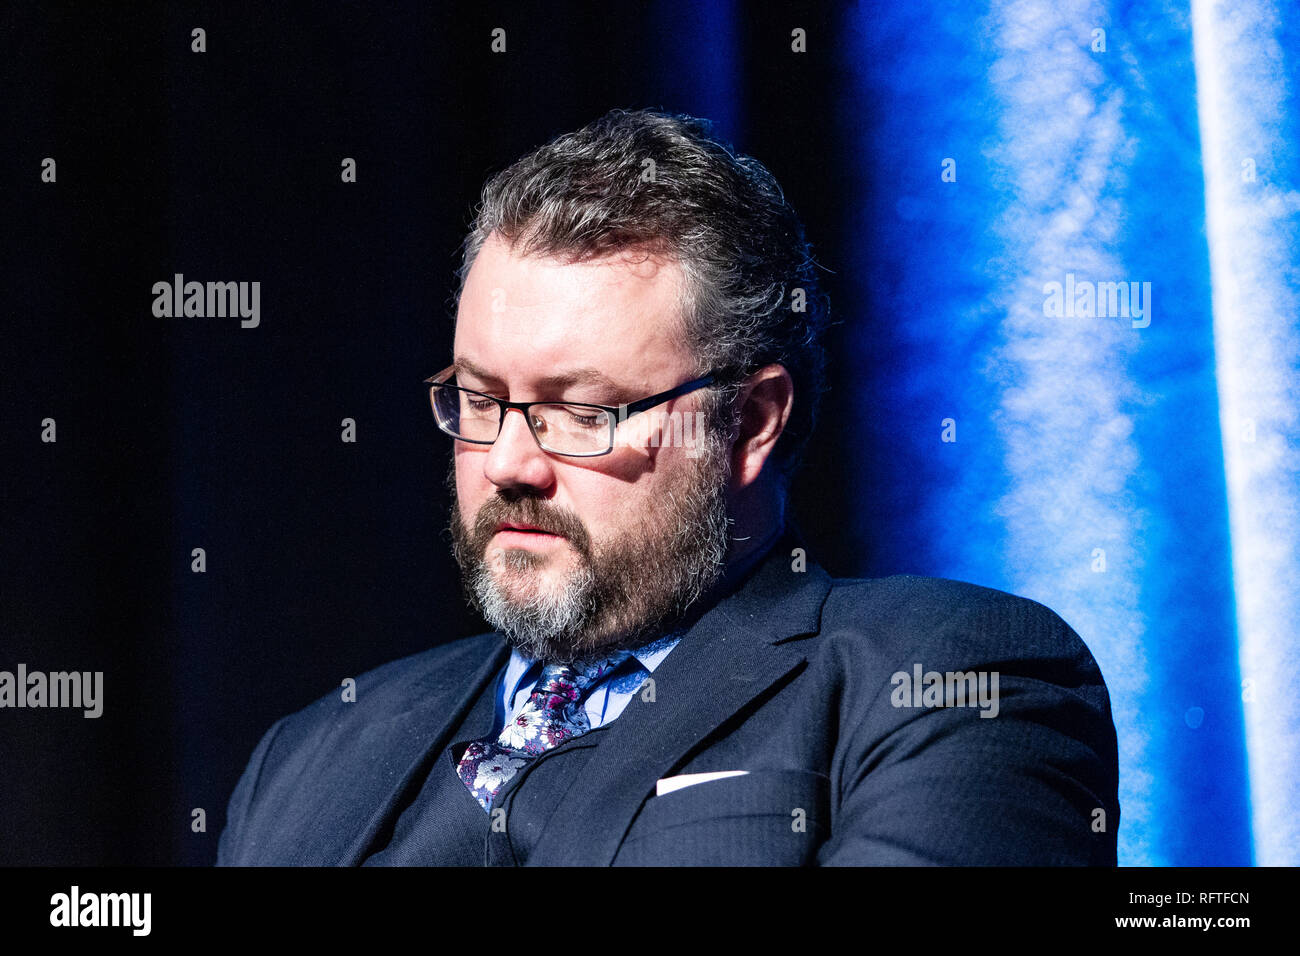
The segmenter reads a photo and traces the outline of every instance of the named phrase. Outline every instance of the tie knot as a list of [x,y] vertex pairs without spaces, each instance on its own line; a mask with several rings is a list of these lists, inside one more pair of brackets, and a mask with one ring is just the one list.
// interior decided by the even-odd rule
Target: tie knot
[[555,699],[552,707],[576,701],[584,688],[580,684],[582,675],[571,666],[566,664],[549,664],[544,667],[534,690],[534,695],[544,695]]
[[589,686],[610,672],[630,655],[630,651],[620,651],[596,662],[584,665],[554,663],[545,665],[538,679],[536,690],[552,698],[552,706],[576,703]]

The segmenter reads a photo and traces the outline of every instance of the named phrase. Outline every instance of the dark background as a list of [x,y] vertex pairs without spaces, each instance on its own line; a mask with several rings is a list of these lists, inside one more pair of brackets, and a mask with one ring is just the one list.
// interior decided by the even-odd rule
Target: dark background
[[[657,107],[715,119],[718,134],[769,166],[806,222],[838,322],[864,322],[868,304],[840,307],[835,263],[851,238],[838,216],[847,184],[868,190],[867,169],[824,117],[844,94],[833,57],[790,55],[791,22],[824,37],[835,15],[812,7],[755,5],[738,19],[709,23],[709,5],[671,4],[218,4],[188,6],[7,5],[0,11],[5,255],[0,393],[4,466],[0,489],[0,668],[104,671],[104,716],[90,721],[74,710],[10,710],[0,716],[0,864],[210,864],[230,793],[255,743],[271,723],[379,663],[485,629],[466,607],[446,538],[448,441],[433,426],[421,380],[448,363],[456,255],[484,178],[530,149],[615,107]],[[826,413],[794,497],[796,514],[821,560],[835,573],[871,573],[872,551],[828,503],[842,482],[837,403],[872,386],[834,366]],[[154,318],[152,285],[178,272],[195,281],[261,281],[261,327],[242,330],[237,319]],[[507,54],[490,53],[490,30],[507,28]],[[57,159],[57,184],[39,181],[43,157]],[[340,182],[342,158],[357,159],[358,182]],[[38,440],[43,418],[57,420],[57,444]],[[340,442],[342,418],[357,420],[357,443]],[[207,573],[190,572],[192,548],[206,549]],[[190,52],[193,27],[207,30],[207,52]],[[206,833],[191,832],[191,809],[206,810]]]

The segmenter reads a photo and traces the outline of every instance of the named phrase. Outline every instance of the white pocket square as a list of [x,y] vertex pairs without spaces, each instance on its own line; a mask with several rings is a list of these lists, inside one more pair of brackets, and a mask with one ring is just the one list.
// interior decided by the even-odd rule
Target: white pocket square
[[719,779],[748,774],[747,770],[732,770],[730,771],[723,771],[683,774],[659,779],[656,784],[656,796],[662,796],[684,788]]

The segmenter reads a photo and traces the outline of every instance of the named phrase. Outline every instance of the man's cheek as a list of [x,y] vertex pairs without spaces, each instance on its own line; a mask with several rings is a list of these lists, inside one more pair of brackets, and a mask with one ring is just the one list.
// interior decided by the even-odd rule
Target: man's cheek
[[467,528],[473,529],[484,500],[481,495],[476,494],[471,485],[467,485],[458,475],[458,482],[456,492],[456,505],[462,521]]
[[451,467],[451,475],[457,497],[461,499],[478,500],[484,498],[483,486],[488,484],[483,474],[482,456],[458,450]]

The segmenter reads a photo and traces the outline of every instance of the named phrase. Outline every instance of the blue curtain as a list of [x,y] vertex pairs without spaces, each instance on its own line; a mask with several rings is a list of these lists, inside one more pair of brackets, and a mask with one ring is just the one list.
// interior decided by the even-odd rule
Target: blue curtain
[[[995,0],[989,3],[863,4],[843,8],[827,36],[808,36],[809,51],[833,56],[840,83],[827,114],[850,157],[840,212],[850,254],[827,265],[841,275],[835,314],[847,326],[848,354],[836,354],[836,382],[860,396],[838,408],[854,417],[846,453],[859,456],[847,487],[856,539],[870,543],[869,571],[925,573],[973,581],[1032,597],[1054,608],[1087,640],[1110,686],[1121,758],[1120,860],[1126,865],[1300,864],[1300,707],[1296,695],[1300,581],[1297,430],[1300,407],[1300,276],[1297,269],[1300,4],[1278,0],[1110,3],[1103,0]],[[670,67],[669,99],[685,110],[714,116],[739,145],[765,118],[757,102],[742,115],[725,80],[737,66],[736,3],[711,3]],[[669,3],[663,22],[681,24],[685,11]]]

